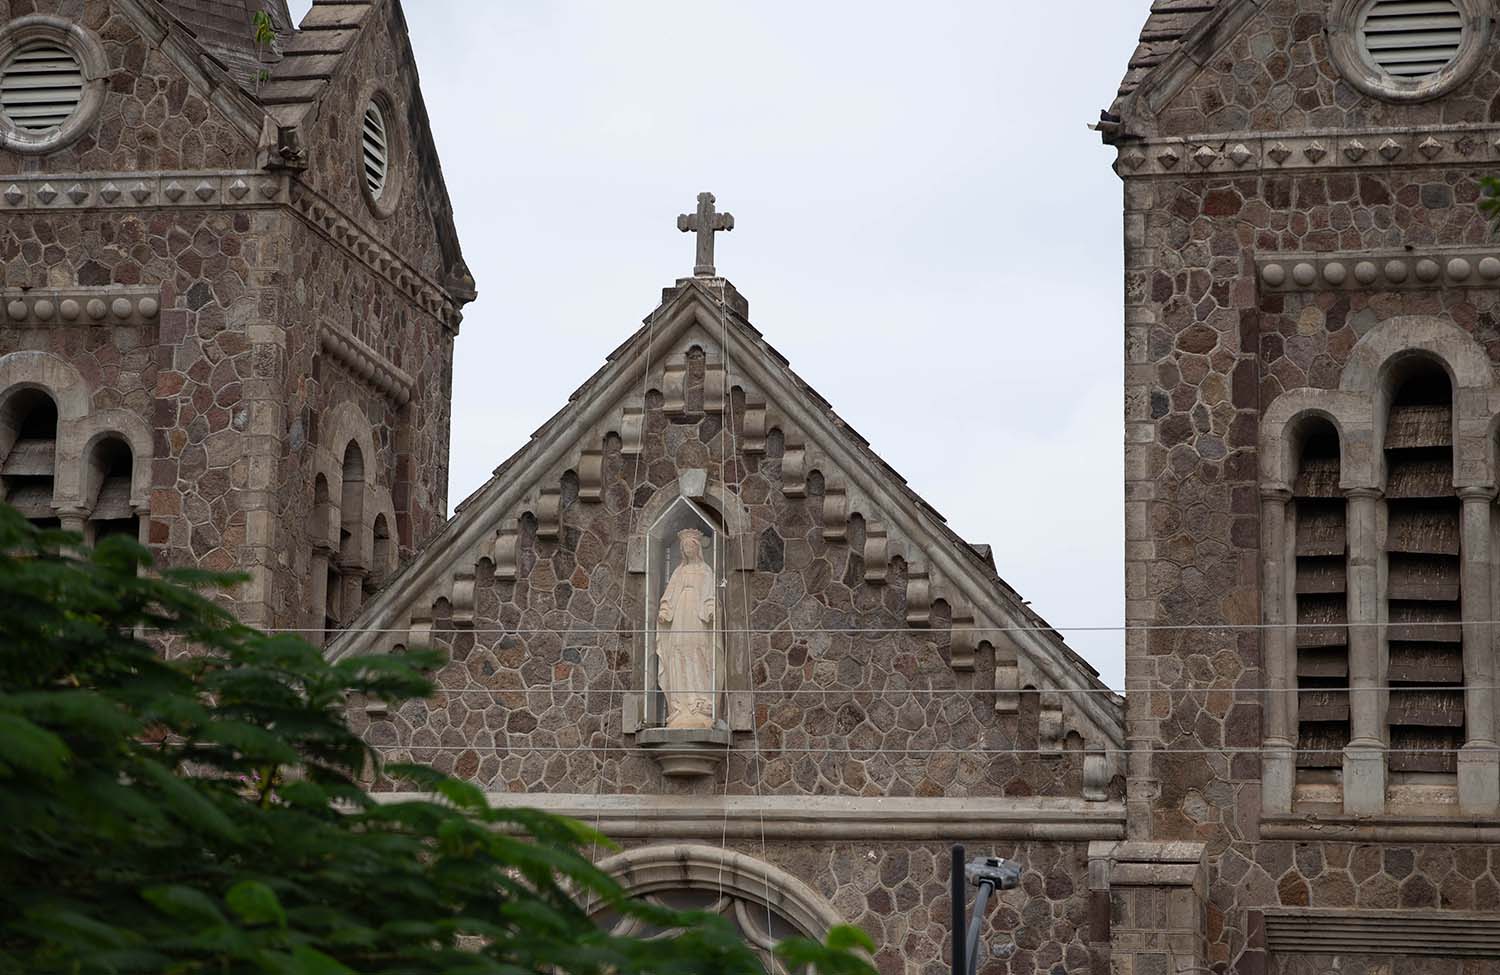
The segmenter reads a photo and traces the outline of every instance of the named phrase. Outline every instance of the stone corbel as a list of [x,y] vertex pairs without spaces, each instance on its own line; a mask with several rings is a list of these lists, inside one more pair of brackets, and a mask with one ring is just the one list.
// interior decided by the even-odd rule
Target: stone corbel
[[1109,771],[1108,754],[1103,746],[1091,744],[1086,749],[1084,758],[1082,796],[1085,800],[1093,802],[1108,800]]
[[930,625],[933,598],[932,589],[932,582],[927,569],[919,563],[912,563],[907,577],[906,606],[906,618],[909,626],[922,628]]
[[621,423],[621,453],[625,456],[638,456],[642,453],[645,424],[645,410],[641,407],[625,407]]
[[452,581],[452,595],[450,600],[452,624],[456,627],[470,627],[474,625],[475,607],[475,569],[471,566],[466,566],[455,574]]
[[542,539],[558,539],[560,531],[561,493],[560,488],[550,487],[541,490],[538,496],[534,512],[537,522],[537,538]]
[[747,400],[744,408],[743,421],[743,431],[741,441],[741,450],[748,455],[759,455],[765,453],[767,434],[767,411],[765,403],[752,403]]
[[519,535],[518,526],[514,520],[507,520],[501,526],[494,540],[493,553],[494,575],[497,580],[512,581],[517,579]]
[[867,524],[863,555],[864,563],[864,579],[867,584],[884,585],[888,578],[890,554],[889,549],[889,538],[886,528],[880,523],[872,522]]
[[686,412],[686,384],[688,368],[686,353],[677,353],[666,358],[662,378],[663,411],[670,416],[680,416]]
[[951,622],[950,643],[950,665],[955,671],[972,672],[975,668],[975,657],[978,644],[978,634],[975,628],[976,623],[972,610],[960,602],[954,606]]
[[602,501],[603,493],[602,483],[603,479],[604,457],[602,449],[584,450],[580,458],[577,471],[579,480],[579,500],[588,503],[597,503]]
[[1038,746],[1046,756],[1054,757],[1061,753],[1063,741],[1066,733],[1063,708],[1060,695],[1054,691],[1042,692],[1038,717]]
[[1006,714],[1018,714],[1021,685],[1020,679],[1018,647],[1007,633],[996,633],[993,642],[995,662],[995,712]]
[[407,633],[407,648],[427,647],[431,646],[434,627],[432,607],[433,599],[427,598],[418,600],[412,609],[411,618]]
[[848,520],[848,496],[845,488],[829,486],[825,490],[822,509],[822,535],[825,540],[841,542],[847,540]]
[[787,498],[806,498],[807,452],[803,445],[793,445],[789,443],[784,450],[781,467],[782,491]]
[[636,743],[650,754],[660,767],[664,775],[670,778],[694,778],[713,775],[726,757],[731,739],[731,732],[726,728],[698,729],[644,728],[636,732]]
[[704,399],[704,412],[709,413],[723,413],[726,396],[726,367],[722,361],[710,361],[705,364],[705,369],[703,393]]

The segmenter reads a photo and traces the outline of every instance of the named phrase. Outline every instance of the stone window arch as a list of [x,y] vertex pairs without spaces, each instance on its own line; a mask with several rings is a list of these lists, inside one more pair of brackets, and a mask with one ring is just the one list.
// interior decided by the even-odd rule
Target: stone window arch
[[[1340,804],[1352,816],[1384,813],[1389,803],[1466,815],[1500,814],[1500,752],[1495,744],[1494,632],[1488,624],[1496,590],[1495,436],[1500,405],[1489,360],[1469,334],[1443,319],[1400,316],[1367,333],[1351,352],[1336,390],[1295,390],[1276,398],[1263,413],[1260,449],[1262,516],[1262,646],[1268,685],[1263,800],[1267,814],[1289,813],[1301,802]],[[1338,619],[1339,498],[1331,496],[1335,480],[1342,498],[1344,619]],[[1346,695],[1335,692],[1344,665],[1334,647],[1347,646]],[[1347,737],[1339,763],[1331,758],[1347,714]],[[1317,540],[1309,519],[1322,519]]]
[[[770,951],[776,943],[792,935],[823,941],[831,928],[845,922],[827,901],[803,881],[781,869],[740,852],[697,844],[675,844],[643,847],[603,860],[598,867],[622,886],[629,895],[675,908],[708,911],[725,917],[760,956],[768,972],[784,972]],[[595,921],[615,932],[640,937],[666,936],[671,933],[646,929],[635,919],[621,918],[617,912],[596,903],[590,912]]]
[[84,473],[84,504],[88,511],[85,533],[85,540],[93,544],[109,536],[120,535],[139,540],[141,523],[138,510],[133,501],[134,491],[135,459],[134,452],[125,438],[115,434],[107,434],[96,439],[89,450]]
[[34,386],[23,386],[10,391],[0,405],[0,486],[4,500],[32,522],[44,527],[60,527],[54,502],[57,459],[59,412],[57,402],[47,390]]

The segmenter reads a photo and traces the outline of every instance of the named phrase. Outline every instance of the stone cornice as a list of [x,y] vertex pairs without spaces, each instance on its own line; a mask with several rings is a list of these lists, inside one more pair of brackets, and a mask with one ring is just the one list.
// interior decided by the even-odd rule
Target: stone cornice
[[123,287],[118,286],[54,289],[5,289],[0,292],[0,310],[6,323],[28,325],[114,325],[155,323],[160,313],[160,286]]
[[185,172],[114,172],[110,173],[18,175],[0,178],[0,211],[138,209],[271,206],[288,201],[288,176],[251,170],[218,170]]
[[[1124,839],[1124,806],[1120,801],[1092,802],[1074,798],[1000,797],[970,798],[899,798],[824,796],[696,796],[491,793],[486,797],[493,808],[527,807],[583,820],[613,839],[642,838],[704,839],[741,838],[820,841],[837,840],[903,841],[930,840],[935,832],[952,839],[1081,842]],[[383,802],[428,799],[426,794],[390,793],[373,796]]]
[[1269,293],[1292,293],[1322,291],[1399,291],[1471,287],[1500,288],[1500,244],[1487,247],[1432,247],[1370,251],[1331,252],[1310,254],[1261,254],[1256,256],[1257,278],[1262,290]]
[[1121,143],[1116,168],[1122,177],[1166,176],[1187,177],[1248,173],[1330,171],[1344,169],[1388,169],[1394,167],[1487,165],[1500,167],[1500,127],[1485,125],[1457,125],[1414,129],[1374,128],[1359,130],[1308,130],[1267,134],[1227,133],[1193,135],[1180,138],[1151,138]]
[[320,330],[320,347],[353,372],[400,406],[404,406],[411,398],[415,383],[412,377],[359,339],[339,328],[325,323]]
[[400,257],[327,200],[286,173],[251,170],[218,170],[210,171],[159,172],[61,173],[0,177],[0,212],[72,211],[195,208],[259,208],[288,206],[303,217],[313,229],[403,293],[411,302],[456,335],[462,319],[461,306],[467,295],[454,295]]
[[434,281],[363,229],[357,221],[315,190],[299,181],[293,186],[291,197],[292,208],[303,216],[317,232],[341,247],[400,290],[414,303],[442,323],[452,334],[457,335],[462,318],[461,303],[446,288]]

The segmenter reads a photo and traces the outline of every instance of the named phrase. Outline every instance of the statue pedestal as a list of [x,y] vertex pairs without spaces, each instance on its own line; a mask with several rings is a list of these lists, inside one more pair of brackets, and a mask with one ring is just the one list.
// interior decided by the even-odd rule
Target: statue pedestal
[[729,729],[721,727],[706,729],[673,729],[659,727],[641,729],[636,735],[636,744],[648,750],[666,776],[677,778],[703,777],[714,774],[726,757],[731,738]]

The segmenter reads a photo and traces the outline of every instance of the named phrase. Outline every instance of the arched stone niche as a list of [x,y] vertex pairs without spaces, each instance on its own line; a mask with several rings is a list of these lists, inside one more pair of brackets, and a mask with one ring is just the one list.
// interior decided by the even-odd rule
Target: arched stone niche
[[[740,852],[696,844],[645,846],[604,860],[597,866],[621,885],[631,896],[671,907],[710,911],[725,917],[757,952],[770,972],[784,971],[770,953],[776,942],[793,935],[823,941],[831,927],[845,923],[832,906],[803,881],[781,869]],[[591,917],[616,933],[644,937],[663,934],[599,905],[592,905]]]
[[[673,511],[687,510],[700,512],[717,531],[722,589],[718,615],[724,650],[724,715],[729,731],[751,730],[754,712],[749,691],[749,616],[752,608],[748,574],[754,569],[756,551],[749,513],[738,497],[722,481],[709,479],[705,470],[681,471],[677,481],[658,490],[636,514],[634,535],[629,539],[627,561],[627,586],[632,588],[637,604],[653,611],[661,580],[652,578],[653,556],[652,527],[670,520]],[[655,712],[647,696],[656,683],[650,678],[649,627],[642,626],[632,640],[632,691],[622,697],[622,724],[626,733],[637,733],[653,725]]]

